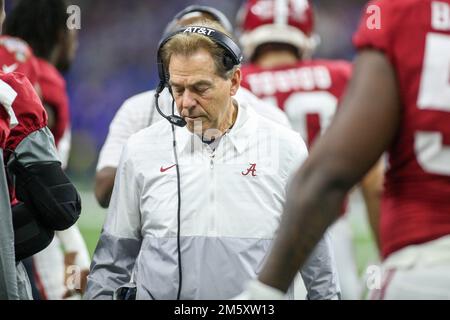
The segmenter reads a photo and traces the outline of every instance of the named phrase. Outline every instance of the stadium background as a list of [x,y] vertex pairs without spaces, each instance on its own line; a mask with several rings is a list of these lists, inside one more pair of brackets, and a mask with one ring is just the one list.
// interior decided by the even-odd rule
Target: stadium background
[[[83,200],[83,212],[79,224],[91,254],[95,247],[106,212],[97,205],[92,192],[95,170],[98,154],[108,132],[109,124],[123,101],[134,94],[154,88],[157,82],[156,59],[155,55],[157,43],[168,21],[180,10],[189,4],[204,4],[212,6],[224,12],[233,23],[242,0],[206,0],[202,1],[170,0],[130,0],[71,0],[70,3],[80,6],[81,12],[81,29],[79,33],[79,50],[71,71],[66,75],[71,105],[72,131],[72,149],[68,172],[81,192]],[[352,59],[354,55],[350,37],[356,28],[361,11],[366,1],[360,0],[332,1],[322,0],[312,0],[316,14],[316,30],[323,42],[314,57],[336,59]],[[366,265],[377,260],[359,193],[356,192],[353,197],[350,216],[354,232],[359,271],[363,272]],[[6,0],[6,11],[14,4],[14,0]]]

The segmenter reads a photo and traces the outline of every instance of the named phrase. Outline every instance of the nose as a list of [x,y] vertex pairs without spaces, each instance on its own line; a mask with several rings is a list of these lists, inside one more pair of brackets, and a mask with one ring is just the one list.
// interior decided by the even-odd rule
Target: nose
[[186,89],[181,97],[181,103],[180,105],[182,109],[186,109],[189,110],[195,107],[197,103],[197,102],[194,95],[190,91]]

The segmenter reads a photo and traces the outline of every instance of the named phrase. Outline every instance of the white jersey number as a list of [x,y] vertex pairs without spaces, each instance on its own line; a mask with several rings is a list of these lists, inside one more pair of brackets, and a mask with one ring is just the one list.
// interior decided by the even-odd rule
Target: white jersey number
[[330,123],[336,111],[338,102],[337,98],[327,91],[317,91],[319,92],[297,93],[292,94],[285,102],[285,111],[289,119],[294,130],[300,133],[303,138],[307,142],[309,147],[311,145],[315,137],[323,133]]
[[0,105],[2,105],[5,109],[9,116],[9,120],[10,128],[12,128],[19,124],[18,123],[18,122],[14,112],[12,106],[17,96],[17,94],[15,90],[5,82],[1,80],[0,81]]
[[[433,110],[446,112],[450,112],[450,36],[436,33],[428,33],[426,41],[426,46],[422,77],[417,104],[420,110]],[[425,171],[433,174],[450,175],[450,146],[443,145],[443,133],[436,131],[418,131],[415,136],[415,151],[418,162]],[[450,114],[445,116],[450,119]]]

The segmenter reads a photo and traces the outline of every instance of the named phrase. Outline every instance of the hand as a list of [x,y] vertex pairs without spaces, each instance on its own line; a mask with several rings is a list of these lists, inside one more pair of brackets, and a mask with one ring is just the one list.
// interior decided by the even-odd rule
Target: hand
[[87,284],[87,277],[89,274],[89,269],[82,269],[78,274],[74,274],[74,270],[70,269],[75,265],[75,261],[77,253],[75,252],[70,252],[65,254],[65,281],[64,283],[67,288],[66,292],[63,298],[66,299],[74,296],[78,294],[81,295],[85,292]]
[[[80,284],[79,288],[71,289],[67,288],[66,291],[63,297],[63,299],[67,299],[73,297],[77,295],[82,295],[85,293],[87,284],[87,276],[89,275],[89,271],[90,270],[86,269],[81,270],[79,277],[80,275],[79,284]],[[67,283],[66,282],[66,287],[67,287]]]

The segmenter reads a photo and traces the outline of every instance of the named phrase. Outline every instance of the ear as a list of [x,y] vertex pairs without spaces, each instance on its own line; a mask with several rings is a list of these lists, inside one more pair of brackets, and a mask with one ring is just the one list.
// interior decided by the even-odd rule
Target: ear
[[231,79],[231,86],[230,90],[231,96],[235,96],[237,92],[240,87],[242,75],[241,69],[239,68],[237,68],[233,75]]

